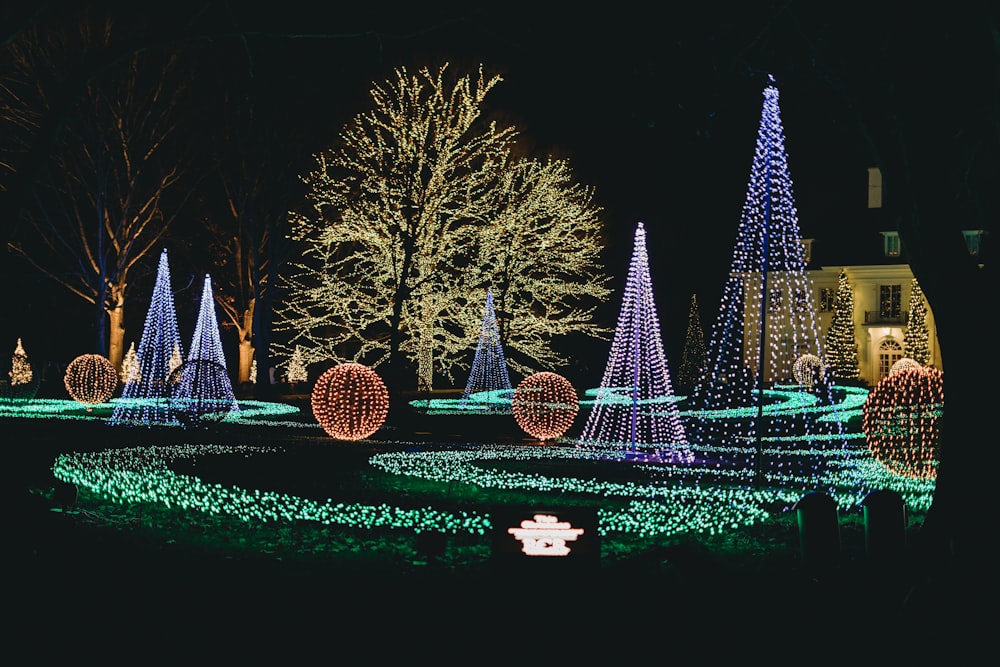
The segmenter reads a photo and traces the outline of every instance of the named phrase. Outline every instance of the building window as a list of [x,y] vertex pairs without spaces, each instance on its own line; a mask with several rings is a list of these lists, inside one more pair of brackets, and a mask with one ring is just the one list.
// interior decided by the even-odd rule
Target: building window
[[768,298],[768,304],[767,313],[777,313],[781,311],[782,303],[782,293],[780,289],[773,289],[769,291]]
[[808,311],[808,301],[806,291],[800,288],[794,289],[794,295],[793,306],[796,312],[803,313]]
[[833,312],[835,308],[836,290],[833,288],[823,288],[820,290],[819,311],[822,312]]
[[902,317],[901,298],[902,290],[899,284],[894,285],[880,285],[879,304],[879,316],[882,321],[890,321]]
[[886,257],[900,257],[901,253],[901,244],[898,232],[891,231],[893,232],[882,232],[884,240],[884,252]]
[[902,358],[903,354],[903,349],[900,343],[893,339],[886,339],[880,344],[879,351],[879,380],[888,376],[894,364]]

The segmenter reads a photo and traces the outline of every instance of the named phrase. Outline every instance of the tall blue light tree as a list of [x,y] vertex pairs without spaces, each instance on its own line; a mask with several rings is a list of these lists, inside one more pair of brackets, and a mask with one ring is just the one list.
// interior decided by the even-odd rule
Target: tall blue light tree
[[634,247],[619,315],[605,371],[579,441],[583,445],[626,448],[628,453],[666,455],[675,460],[690,459],[685,430],[677,409],[651,284],[644,226],[639,222],[635,234]]
[[[794,417],[792,410],[764,419],[769,405],[781,400],[770,390],[796,384],[793,375],[794,363],[805,354],[824,358],[811,281],[805,271],[805,249],[802,243],[786,151],[778,90],[772,76],[764,91],[764,100],[748,187],[739,224],[733,258],[709,345],[706,370],[694,395],[698,407],[724,411],[732,418],[710,420],[698,426],[699,438],[714,443],[742,444],[760,473],[762,440],[790,434],[809,435],[819,429],[829,433],[843,430],[836,419],[819,426],[810,420]],[[831,386],[823,385],[795,398],[800,408],[819,401],[832,402]]]
[[171,284],[167,251],[165,248],[160,255],[156,280],[137,355],[138,363],[137,381],[124,384],[121,397],[115,403],[115,407],[109,419],[109,424],[128,426],[164,424],[177,424],[171,405],[170,374],[174,367],[171,362],[174,355],[182,353]]
[[[482,408],[492,412],[510,412],[510,399],[512,388],[493,304],[492,289],[488,290],[480,334],[470,374],[460,403],[464,409]],[[489,392],[485,398],[475,396],[483,392]]]
[[228,372],[219,332],[211,279],[207,274],[204,278],[198,317],[187,360],[171,375],[175,408],[181,421],[187,424],[208,418],[219,419],[239,409]]

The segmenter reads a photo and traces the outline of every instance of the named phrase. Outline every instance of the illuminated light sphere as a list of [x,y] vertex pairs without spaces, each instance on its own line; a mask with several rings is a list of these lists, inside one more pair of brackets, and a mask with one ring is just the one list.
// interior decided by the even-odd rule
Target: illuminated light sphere
[[112,363],[102,355],[96,354],[84,354],[76,358],[68,364],[64,376],[64,384],[71,398],[80,403],[91,405],[97,405],[109,401],[118,385],[118,375]]
[[531,436],[542,440],[546,440],[560,437],[571,427],[579,409],[579,403],[577,394],[571,383],[566,378],[551,372],[539,372],[524,378],[515,389],[512,400],[512,410],[516,421],[521,429]]
[[373,370],[359,363],[347,362],[330,368],[317,379],[311,394],[311,404],[314,415],[318,422],[331,437],[340,440],[359,440],[369,437],[381,427],[388,415],[389,399],[388,391],[380,376]]
[[922,479],[936,479],[939,439],[944,399],[942,372],[931,367],[920,367],[900,371],[885,377],[870,392],[862,408],[862,428],[872,455],[891,472],[901,476]]
[[889,374],[891,375],[904,370],[910,369],[921,368],[921,364],[915,360],[904,356],[895,362],[890,369]]
[[817,379],[822,380],[825,378],[826,368],[822,360],[818,356],[810,354],[803,354],[794,362],[793,369],[793,374],[796,381],[799,385],[806,387],[812,387]]

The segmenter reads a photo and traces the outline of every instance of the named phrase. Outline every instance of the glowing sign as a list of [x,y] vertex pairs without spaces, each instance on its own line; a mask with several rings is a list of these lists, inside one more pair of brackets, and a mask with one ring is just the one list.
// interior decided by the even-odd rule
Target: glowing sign
[[570,522],[560,521],[556,516],[548,514],[535,514],[532,519],[527,519],[520,522],[520,528],[508,528],[507,532],[513,536],[522,543],[522,552],[529,556],[567,556],[571,550],[566,543],[570,541],[575,541],[585,532],[583,528],[574,528]]

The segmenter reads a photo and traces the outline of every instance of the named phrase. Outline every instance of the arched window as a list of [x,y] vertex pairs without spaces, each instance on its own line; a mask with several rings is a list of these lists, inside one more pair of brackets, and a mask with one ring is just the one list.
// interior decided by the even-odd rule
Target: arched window
[[891,368],[897,361],[903,357],[903,347],[899,342],[891,338],[886,338],[881,343],[879,347],[879,380],[889,375]]

